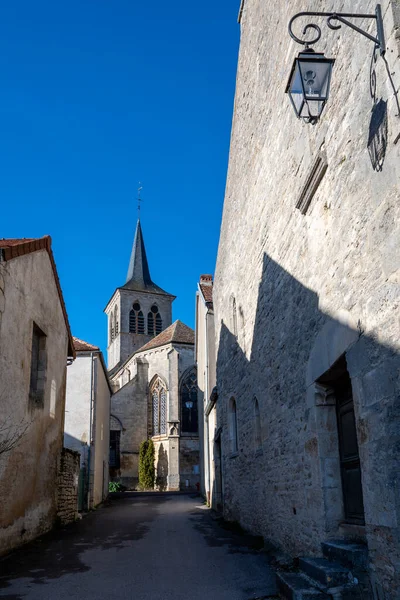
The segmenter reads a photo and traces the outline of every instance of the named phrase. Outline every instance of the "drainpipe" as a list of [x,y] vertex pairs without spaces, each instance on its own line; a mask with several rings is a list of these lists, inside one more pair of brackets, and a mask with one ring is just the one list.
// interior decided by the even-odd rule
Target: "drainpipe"
[[[205,317],[205,346],[206,368],[205,394],[206,402],[206,407],[209,400],[209,363],[208,340],[208,307]],[[206,438],[207,448],[206,453],[208,481],[208,492],[206,489],[207,502],[211,505],[211,485],[210,462],[209,439],[209,416],[210,415],[206,414],[205,425],[206,423]]]
[[87,481],[87,508],[89,511],[90,505],[90,498],[91,492],[90,485],[91,463],[91,457],[92,435],[92,426],[93,404],[94,382],[94,354],[92,351],[90,355],[91,361],[91,376],[90,399],[90,409],[89,432],[88,460]]

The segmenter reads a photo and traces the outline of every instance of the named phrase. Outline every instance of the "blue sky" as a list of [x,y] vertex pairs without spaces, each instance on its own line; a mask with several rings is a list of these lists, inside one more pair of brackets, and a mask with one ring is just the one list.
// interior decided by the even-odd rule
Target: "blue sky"
[[73,334],[106,348],[106,320],[103,310],[115,288],[125,282],[137,216],[136,192],[139,180],[143,184],[141,221],[153,281],[176,296],[173,315],[193,327],[196,284],[201,273],[214,272],[226,176],[239,37],[237,18],[239,0],[217,0],[213,4],[180,0],[144,2],[136,0],[71,0],[67,2],[17,0],[3,4],[0,25],[0,63],[1,81],[0,104],[0,170],[1,218],[0,237],[37,237],[50,234]]

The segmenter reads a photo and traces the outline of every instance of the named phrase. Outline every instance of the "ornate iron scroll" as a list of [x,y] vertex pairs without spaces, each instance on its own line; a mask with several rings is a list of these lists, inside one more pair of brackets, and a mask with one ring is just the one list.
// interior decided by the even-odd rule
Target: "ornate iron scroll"
[[[292,28],[294,21],[301,17],[312,16],[327,17],[327,24],[330,29],[335,30],[340,29],[342,24],[346,25],[361,34],[375,43],[380,50],[381,55],[385,55],[385,41],[381,5],[377,3],[375,15],[367,14],[339,13],[331,12],[312,12],[308,11],[298,13],[291,18],[288,28],[290,36],[298,43],[307,47],[314,44],[320,40],[322,33],[320,27],[314,23],[309,23],[303,28],[302,35],[306,37],[310,30],[316,31],[316,36],[309,40],[305,39],[301,39],[295,35]],[[377,26],[377,35],[376,38],[355,25],[346,18],[365,19],[372,19],[376,20]]]

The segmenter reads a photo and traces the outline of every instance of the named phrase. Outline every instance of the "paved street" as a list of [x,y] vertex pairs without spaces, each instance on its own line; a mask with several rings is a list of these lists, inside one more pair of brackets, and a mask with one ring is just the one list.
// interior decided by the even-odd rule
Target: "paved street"
[[152,600],[250,600],[272,595],[275,590],[274,574],[267,564],[265,556],[259,550],[255,539],[231,531],[212,518],[211,511],[204,506],[201,498],[187,495],[126,495],[122,498],[114,498],[110,504],[88,515],[83,519],[61,530],[53,532],[17,551],[0,562],[0,597],[11,600],[28,599],[32,600],[115,599]]

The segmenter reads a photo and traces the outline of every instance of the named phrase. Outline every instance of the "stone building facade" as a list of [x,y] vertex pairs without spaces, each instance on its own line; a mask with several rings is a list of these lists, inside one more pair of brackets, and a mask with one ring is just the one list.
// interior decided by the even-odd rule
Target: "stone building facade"
[[66,311],[52,251],[50,236],[38,239],[22,239],[0,240],[0,482],[0,554],[18,546],[49,530],[57,520],[58,478],[62,452],[67,360],[75,355]]
[[102,353],[98,347],[74,337],[73,341],[76,354],[76,359],[67,371],[67,384],[64,432],[64,446],[78,452],[80,456],[80,510],[95,507],[108,497],[109,466],[109,447],[110,413],[112,389],[108,378],[108,374]]
[[126,284],[115,292],[106,309],[108,317],[109,341],[108,351],[109,375],[114,391],[111,402],[110,449],[110,477],[131,489],[138,486],[139,450],[141,442],[151,438],[155,444],[156,462],[156,488],[163,490],[196,489],[200,481],[197,394],[197,373],[194,362],[194,331],[178,320],[172,323],[172,302],[174,298],[151,281],[140,222],[138,220]]
[[[374,44],[343,25],[340,31],[332,31],[321,21],[323,33],[317,49],[335,57],[330,97],[320,122],[313,126],[296,119],[284,90],[293,59],[300,49],[286,32],[290,17],[303,10],[332,11],[330,2],[243,0],[240,13],[241,38],[227,184],[213,295],[217,349],[218,425],[222,428],[221,441],[224,514],[255,533],[260,534],[293,556],[321,556],[321,542],[356,542],[368,550],[367,564],[370,587],[377,598],[398,599],[400,587],[399,400],[399,209],[400,187],[399,34],[399,2],[382,1],[387,50],[384,59],[374,49]],[[373,2],[337,2],[337,10],[375,14]],[[357,23],[375,35],[376,22],[365,20]],[[298,25],[300,31],[312,18]]]
[[216,390],[216,370],[214,314],[212,297],[213,287],[212,275],[201,275],[196,296],[195,354],[198,377],[198,401],[200,418],[199,425],[201,466],[201,491],[210,506],[217,509],[221,508],[222,497],[220,469],[220,450],[219,446],[220,432],[217,427]]

